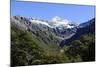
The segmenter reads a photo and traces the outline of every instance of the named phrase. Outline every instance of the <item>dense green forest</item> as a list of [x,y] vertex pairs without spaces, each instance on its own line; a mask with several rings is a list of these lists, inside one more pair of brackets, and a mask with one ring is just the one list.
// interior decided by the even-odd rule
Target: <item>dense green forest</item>
[[34,36],[33,36],[32,32],[27,31],[23,29],[21,29],[17,27],[12,25],[11,28],[11,66],[18,66],[31,65],[46,64],[64,63],[77,62],[93,61],[95,60],[95,35],[91,33],[85,34],[81,36],[78,40],[73,40],[70,44],[69,46],[59,47],[61,46],[53,45],[46,45],[42,40],[38,39]]

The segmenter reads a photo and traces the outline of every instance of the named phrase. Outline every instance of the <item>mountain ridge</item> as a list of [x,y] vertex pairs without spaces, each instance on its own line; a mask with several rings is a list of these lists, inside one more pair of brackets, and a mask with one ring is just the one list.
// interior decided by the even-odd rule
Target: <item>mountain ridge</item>
[[[32,65],[47,64],[64,63],[75,62],[94,61],[95,59],[95,26],[95,19],[92,20],[94,21],[88,24],[86,22],[84,26],[84,23],[82,27],[77,26],[74,28],[69,28],[61,26],[60,28],[58,27],[52,28],[44,24],[40,24],[42,23],[40,21],[46,22],[44,20],[39,20],[39,23],[33,22],[31,22],[28,18],[22,17],[15,16],[11,17],[11,66],[21,66]],[[48,20],[47,22],[49,22]],[[83,38],[80,38],[81,37]]]
[[[52,30],[54,33],[54,34],[63,38],[66,38],[66,33],[69,37],[69,35],[74,33],[76,30],[76,25],[74,24],[69,24],[68,25],[65,21],[64,24],[60,24],[59,25],[58,27],[56,24],[56,27],[54,23],[54,25],[49,24],[54,22],[42,20],[35,19],[31,19],[33,18],[29,19],[24,17],[18,16],[14,16],[10,19],[14,20],[13,19],[20,21],[19,22],[18,24],[20,25],[18,26],[23,25],[22,27],[27,28],[28,24],[31,28],[30,24],[31,25],[35,25],[36,26],[37,25],[39,27],[43,26],[41,27],[52,29]],[[58,22],[61,23],[62,23],[62,21]],[[66,24],[65,26],[65,22]],[[15,22],[16,22],[16,21],[15,20]],[[72,29],[73,29],[73,30],[72,31]],[[67,34],[68,33],[70,34]],[[62,37],[62,35],[63,35],[63,36]]]
[[[79,24],[78,26],[74,24],[73,24],[68,21],[66,22],[62,20],[64,19],[60,19],[62,18],[56,16],[56,17],[53,18],[53,22],[50,23],[55,23],[54,24],[54,25],[50,25],[50,24],[49,25],[50,21],[41,20],[35,19],[31,19],[33,18],[29,19],[24,17],[18,16],[13,16],[12,18],[11,16],[11,21],[12,25],[15,25],[19,27],[20,28],[22,28],[33,33],[34,36],[38,36],[43,39],[44,39],[45,42],[45,43],[49,43],[47,44],[51,43],[48,41],[52,41],[53,44],[54,43],[54,44],[58,43],[58,46],[61,41],[61,44],[60,45],[65,43],[62,41],[64,41],[68,39],[70,39],[70,38],[75,36],[75,34],[77,34],[79,29],[82,28],[86,27],[84,26],[89,26],[90,23],[87,23],[90,22],[94,21],[92,20],[91,20],[87,22]],[[53,43],[53,40],[50,40],[50,36],[55,39],[55,43],[54,41]],[[67,26],[69,25],[73,27],[68,28]],[[56,26],[54,26],[55,24],[59,24]],[[45,40],[46,37],[48,39]],[[54,22],[55,21],[57,22]]]
[[[60,45],[61,46],[68,45],[69,44],[74,40],[78,40],[82,35],[89,34],[95,34],[95,18],[92,19],[87,22],[81,24],[80,23],[81,27],[78,28],[75,34],[75,36],[74,34],[71,38],[63,40]],[[82,25],[83,25],[84,26],[82,26]]]

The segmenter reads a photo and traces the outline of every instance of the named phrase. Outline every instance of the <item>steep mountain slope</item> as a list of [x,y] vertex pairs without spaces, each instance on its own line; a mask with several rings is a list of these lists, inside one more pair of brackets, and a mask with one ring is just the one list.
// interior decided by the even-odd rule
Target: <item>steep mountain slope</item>
[[[37,37],[37,39],[41,40],[45,43],[47,44],[51,44],[54,45],[54,44],[58,45],[58,44],[60,40],[61,39],[56,38],[52,32],[53,30],[49,27],[43,24],[38,24],[34,22],[30,22],[30,20],[28,20],[28,19],[23,17],[19,17],[15,16],[16,17],[12,17],[11,20],[11,24],[16,26],[22,29],[24,29],[28,31],[32,32],[33,36]],[[35,23],[35,24],[34,25],[34,23]]]
[[77,29],[77,25],[66,19],[63,19],[57,16],[53,18],[52,19],[51,25],[53,26],[53,27],[56,35],[61,37],[65,39],[67,39],[74,35]]
[[[64,63],[74,62],[89,61],[94,61],[95,59],[95,40],[94,36],[95,32],[95,19],[93,19],[89,21],[84,24],[84,23],[79,26],[78,26],[75,24],[71,23],[68,21],[65,22],[64,20],[58,17],[57,17],[52,21],[48,21],[35,19],[31,19],[19,16],[15,16],[11,17],[11,65],[14,66],[19,66],[32,65],[47,64]],[[68,45],[69,46],[64,46],[64,45]],[[80,38],[81,37],[83,38]]]
[[53,18],[53,21],[49,21],[34,19],[29,19],[24,17],[18,16],[13,16],[12,18],[11,16],[11,21],[12,25],[16,25],[18,27],[26,30],[32,32],[34,36],[39,37],[37,38],[43,40],[46,44],[59,45],[59,44],[63,39],[67,39],[73,36],[75,33],[77,29],[77,26],[76,25],[71,23],[67,21],[67,22],[63,20],[60,20],[62,19],[57,17]]
[[51,64],[58,63],[71,62],[65,54],[60,52],[60,47],[58,45],[60,38],[56,38],[52,32],[51,33],[52,29],[47,26],[43,24],[44,25],[40,24],[34,24],[27,19],[23,17],[19,17],[13,16],[15,17],[11,17],[11,65],[14,66],[21,66],[30,65],[45,64]]
[[39,39],[34,36],[33,36],[32,32],[30,32],[24,29],[17,27],[15,26],[17,25],[11,25],[11,65],[12,67],[19,66],[33,65],[44,64],[49,64],[53,63],[51,64],[57,63],[70,62],[66,59],[68,58],[62,53],[60,53],[60,48],[57,47],[59,46],[48,44],[50,45],[45,44],[43,40],[42,42],[41,39]]
[[78,26],[76,24],[72,24],[70,21],[63,19],[62,20],[59,16],[58,18],[57,16],[52,19],[52,21],[48,21],[35,19],[30,19],[23,17],[17,16],[13,16],[12,18],[11,16],[11,21],[12,25],[15,25],[19,27],[20,28],[24,29],[33,33],[33,36],[37,37],[37,38],[42,40],[44,43],[49,44],[56,45],[54,44],[59,45],[59,42],[62,47],[64,44],[67,44],[74,40],[79,39],[81,35],[83,35],[87,33],[94,33],[94,29],[95,19],[90,20],[87,22],[83,23]]
[[77,29],[76,34],[71,37],[71,38],[63,40],[60,45],[61,46],[68,45],[70,43],[74,40],[75,40],[79,39],[82,35],[87,34],[95,34],[95,18],[94,18],[89,21],[85,23],[80,24],[79,28]]
[[84,23],[81,23],[79,26],[80,28],[88,26],[94,22],[95,20],[95,18],[92,19]]

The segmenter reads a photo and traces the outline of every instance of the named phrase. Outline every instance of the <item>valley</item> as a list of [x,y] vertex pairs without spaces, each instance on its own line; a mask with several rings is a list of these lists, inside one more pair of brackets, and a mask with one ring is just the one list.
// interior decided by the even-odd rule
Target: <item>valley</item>
[[12,16],[11,19],[11,54],[11,62],[12,66],[19,66],[32,65],[47,64],[64,63],[88,61],[94,61],[95,59],[95,18],[88,20],[85,22],[79,25],[72,22],[68,20],[64,19],[61,18],[57,16],[55,17],[50,21],[46,20],[42,20],[30,18],[27,18],[19,16]]

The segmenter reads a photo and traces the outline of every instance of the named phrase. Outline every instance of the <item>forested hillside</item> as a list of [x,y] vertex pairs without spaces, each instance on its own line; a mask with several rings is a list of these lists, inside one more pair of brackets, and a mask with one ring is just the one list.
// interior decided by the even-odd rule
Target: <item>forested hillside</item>
[[[41,25],[34,24],[30,22],[30,21],[25,18],[16,18],[16,21],[15,19],[11,19],[11,66],[20,66],[31,65],[48,64],[64,63],[77,62],[94,61],[95,59],[95,19],[92,19],[92,23],[90,19],[89,23],[90,21],[91,23],[83,27],[79,28],[78,28],[76,32],[73,33],[75,34],[67,39],[60,38],[62,37],[57,35],[56,35],[52,29],[46,26],[39,24]],[[69,29],[66,29],[66,30],[70,30]],[[73,30],[74,29],[70,29],[71,30]],[[76,27],[75,28],[76,30]],[[72,31],[71,32],[72,34]],[[65,34],[64,35],[65,37]]]

